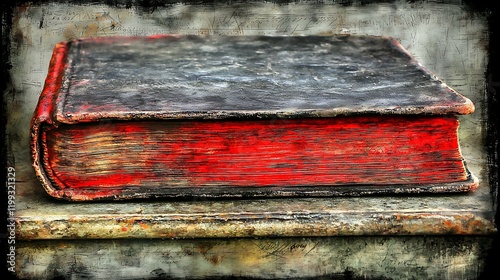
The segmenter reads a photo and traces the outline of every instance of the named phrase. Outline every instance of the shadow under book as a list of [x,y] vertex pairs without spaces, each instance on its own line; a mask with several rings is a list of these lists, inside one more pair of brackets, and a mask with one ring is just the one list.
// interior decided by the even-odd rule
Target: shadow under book
[[262,197],[364,195],[375,194],[465,192],[478,188],[478,179],[468,171],[460,150],[458,135],[458,116],[475,111],[472,102],[446,85],[420,64],[394,38],[373,36],[216,36],[160,35],[145,37],[108,37],[81,39],[60,43],[55,47],[45,85],[32,119],[31,146],[33,165],[43,187],[53,197],[70,200],[124,199],[158,197]]

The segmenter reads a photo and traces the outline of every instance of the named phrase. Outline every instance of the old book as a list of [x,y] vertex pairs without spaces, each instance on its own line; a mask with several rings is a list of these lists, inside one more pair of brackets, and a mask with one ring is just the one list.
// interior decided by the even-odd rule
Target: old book
[[45,85],[32,120],[31,146],[34,169],[44,188],[53,197],[74,200],[119,199],[157,197],[253,197],[314,196],[457,192],[470,191],[478,186],[478,179],[469,172],[460,150],[458,134],[458,115],[473,113],[473,103],[449,87],[418,62],[393,38],[373,36],[222,36],[160,35],[147,37],[113,37],[81,39],[58,44],[55,48]]

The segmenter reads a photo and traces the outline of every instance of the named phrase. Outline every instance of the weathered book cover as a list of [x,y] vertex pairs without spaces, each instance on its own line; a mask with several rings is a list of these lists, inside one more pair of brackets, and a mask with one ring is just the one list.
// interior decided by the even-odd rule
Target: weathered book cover
[[194,36],[162,35],[146,37],[112,37],[81,39],[58,44],[55,48],[45,85],[32,120],[31,147],[34,169],[44,188],[53,197],[71,200],[122,199],[157,197],[257,197],[357,195],[432,192],[461,192],[475,189],[478,185],[477,178],[469,172],[460,152],[457,115],[473,113],[473,103],[446,85],[420,64],[393,38],[373,36]]

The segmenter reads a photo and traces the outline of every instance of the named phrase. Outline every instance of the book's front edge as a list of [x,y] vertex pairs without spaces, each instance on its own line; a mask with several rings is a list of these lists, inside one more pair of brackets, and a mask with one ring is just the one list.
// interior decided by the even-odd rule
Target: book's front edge
[[67,55],[70,43],[68,42],[62,42],[57,44],[54,48],[45,82],[43,91],[40,95],[36,108],[31,119],[30,143],[30,147],[32,159],[32,165],[37,177],[48,194],[57,198],[61,198],[57,189],[62,187],[54,186],[47,173],[51,171],[45,169],[43,162],[43,151],[41,134],[43,126],[54,127],[58,126],[54,118],[56,103],[63,79],[65,69],[67,62]]
[[144,188],[140,187],[114,188],[84,188],[80,189],[68,188],[55,191],[54,196],[69,201],[110,201],[148,199],[191,199],[195,198],[208,199],[271,198],[290,198],[313,197],[346,197],[365,196],[388,195],[406,195],[460,193],[466,193],[475,190],[479,185],[479,180],[474,174],[467,170],[468,176],[466,180],[462,181],[446,183],[422,184],[374,185],[349,185],[327,186],[305,186],[283,187],[193,187],[186,186],[182,187]]

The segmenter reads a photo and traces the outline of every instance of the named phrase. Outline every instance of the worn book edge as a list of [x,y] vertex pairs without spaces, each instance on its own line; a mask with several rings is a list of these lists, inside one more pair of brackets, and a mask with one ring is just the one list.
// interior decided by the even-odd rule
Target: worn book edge
[[104,189],[100,188],[72,189],[54,189],[50,184],[50,182],[46,182],[49,195],[55,198],[71,201],[123,200],[152,198],[181,199],[204,198],[208,199],[213,198],[267,198],[290,197],[345,197],[379,195],[402,195],[413,194],[413,195],[434,193],[438,194],[467,192],[475,190],[478,186],[478,178],[467,170],[468,174],[468,179],[461,182],[430,184],[386,185],[362,185],[348,186],[350,185],[303,187],[299,186],[291,187],[205,187],[165,188],[143,188],[139,187],[119,188],[108,188]]
[[42,157],[41,152],[44,150],[41,148],[40,137],[41,132],[40,130],[42,125],[57,126],[53,119],[53,115],[56,99],[62,83],[63,76],[67,62],[68,42],[62,42],[57,44],[54,48],[53,54],[50,62],[47,76],[45,82],[44,88],[41,94],[33,116],[31,120],[30,142],[30,146],[32,157],[32,164],[34,168],[35,174],[48,194],[56,198],[60,198],[48,177],[42,164]]

